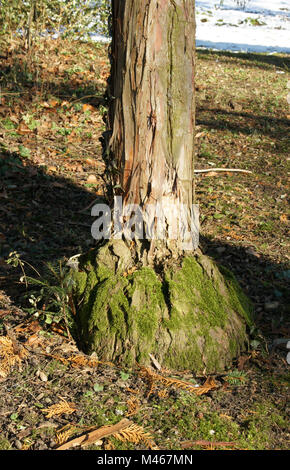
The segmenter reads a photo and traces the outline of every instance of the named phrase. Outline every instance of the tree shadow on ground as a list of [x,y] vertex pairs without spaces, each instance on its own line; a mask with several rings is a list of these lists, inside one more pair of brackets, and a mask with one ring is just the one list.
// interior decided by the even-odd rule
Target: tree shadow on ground
[[[239,52],[236,53],[224,50],[219,51],[215,51],[208,49],[198,49],[197,51],[199,59],[208,60],[212,60],[213,56],[220,59],[218,60],[225,63],[232,62],[232,59],[235,60],[238,58],[244,60],[248,67],[252,67],[264,69],[266,70],[273,67],[273,65],[282,70],[288,71],[290,66],[290,56],[282,55],[277,55],[261,53]],[[214,48],[214,42],[213,45]]]
[[68,179],[53,176],[46,173],[45,167],[41,168],[32,164],[26,159],[20,157],[15,153],[5,152],[1,150],[0,155],[0,173],[1,177],[0,192],[1,245],[0,255],[4,260],[11,251],[17,251],[23,259],[27,261],[40,270],[43,264],[63,256],[68,257],[88,248],[94,244],[90,231],[92,221],[89,208],[85,209],[98,198],[96,194],[77,185]]
[[[58,259],[82,253],[95,246],[97,242],[91,237],[91,206],[96,202],[100,202],[93,193],[65,178],[47,174],[44,168],[38,167],[14,154],[1,151],[0,156],[0,173],[1,177],[0,194],[0,272],[1,288],[16,304],[21,305],[21,296],[25,291],[25,286],[18,281],[22,273],[20,269],[8,266],[5,261],[11,252],[17,251],[23,260],[29,263],[42,273],[47,262],[54,262]],[[268,258],[251,254],[246,246],[236,246],[202,237],[201,242],[204,251],[219,263],[231,269],[254,304],[257,325],[270,336],[285,334],[290,325],[286,323],[286,312],[289,301],[287,291],[289,276],[286,265],[276,264]],[[272,309],[270,302],[278,302],[277,308]],[[36,276],[27,266],[27,274]]]
[[290,337],[289,307],[290,303],[289,286],[290,274],[289,266],[285,263],[276,263],[268,257],[257,253],[248,246],[222,242],[221,240],[212,240],[205,236],[201,236],[201,243],[204,253],[213,258],[218,264],[226,267],[233,272],[243,289],[253,302],[255,313],[255,321],[257,326],[263,331],[271,336],[277,334],[288,334]]
[[[210,129],[223,130],[227,130],[241,134],[248,135],[252,135],[254,133],[269,137],[273,140],[275,140],[275,148],[269,144],[269,151],[277,153],[289,153],[289,120],[286,119],[273,117],[269,115],[256,115],[252,113],[245,112],[229,111],[225,109],[207,107],[203,106],[197,106],[197,124],[209,127]],[[266,146],[264,142],[262,146]]]

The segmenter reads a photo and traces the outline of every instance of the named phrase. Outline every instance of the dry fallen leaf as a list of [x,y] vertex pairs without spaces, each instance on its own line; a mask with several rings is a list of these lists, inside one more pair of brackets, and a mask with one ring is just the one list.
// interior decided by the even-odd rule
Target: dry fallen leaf
[[53,107],[53,108],[58,106],[59,104],[60,103],[56,100],[52,99],[48,101],[49,107]]
[[51,172],[56,172],[57,170],[58,169],[54,166],[49,166],[47,170]]
[[18,126],[19,122],[18,118],[14,115],[10,115],[10,120],[16,124],[17,124]]
[[29,337],[25,344],[30,347],[32,348],[36,348],[41,344],[43,343],[43,337],[38,336],[38,334],[36,333]]
[[196,140],[197,139],[206,134],[203,130],[202,132],[198,132],[195,136]]
[[95,184],[97,183],[97,179],[95,175],[89,175],[87,179],[87,183],[91,184]]
[[26,124],[22,122],[19,126],[17,130],[18,134],[24,135],[29,134],[34,132],[26,125]]
[[87,158],[85,161],[86,164],[90,166],[96,166],[96,161],[90,158]]
[[95,109],[92,105],[88,104],[83,104],[83,112],[88,111],[95,111]]
[[0,309],[0,318],[10,314],[11,312],[12,311],[7,309],[3,310],[5,309]]
[[196,387],[193,383],[184,381],[174,378],[169,377],[165,377],[162,375],[156,373],[149,368],[144,367],[140,365],[140,376],[147,378],[150,384],[150,390],[149,394],[151,394],[153,389],[154,389],[155,383],[160,382],[166,387],[174,387],[189,391],[197,395],[201,395],[207,393],[213,389],[218,388],[218,385],[212,377],[208,377],[205,383],[201,386]]

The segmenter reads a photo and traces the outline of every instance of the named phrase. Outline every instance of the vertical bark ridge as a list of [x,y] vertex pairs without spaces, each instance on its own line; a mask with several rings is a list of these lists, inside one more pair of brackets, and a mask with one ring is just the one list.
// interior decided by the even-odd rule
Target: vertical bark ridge
[[[110,142],[110,151],[119,170],[115,183],[122,188],[124,204],[137,204],[144,207],[159,202],[178,207],[181,203],[190,209],[192,204],[194,124],[194,67],[195,19],[193,0],[119,0],[113,0],[113,35],[112,54],[113,58],[112,71],[111,94],[114,98],[111,105],[110,120],[112,134]],[[166,221],[169,229],[175,221],[176,215],[172,214]]]

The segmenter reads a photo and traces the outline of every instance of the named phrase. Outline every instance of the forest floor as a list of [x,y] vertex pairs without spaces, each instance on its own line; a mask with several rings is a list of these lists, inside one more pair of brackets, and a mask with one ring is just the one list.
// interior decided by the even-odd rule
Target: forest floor
[[[91,220],[90,209],[94,202],[105,200],[104,166],[100,138],[105,129],[106,109],[105,91],[109,70],[106,45],[53,40],[44,41],[28,53],[16,43],[11,45],[6,58],[0,60],[0,283],[0,449],[54,449],[66,441],[103,426],[114,425],[127,417],[130,421],[126,432],[114,433],[90,445],[89,449],[255,449],[287,449],[289,445],[289,404],[289,366],[286,361],[287,351],[275,346],[275,340],[290,338],[289,307],[289,266],[287,198],[287,165],[289,161],[289,106],[286,99],[290,56],[201,51],[197,55],[197,128],[196,169],[212,169],[207,173],[197,175],[195,183],[196,203],[200,203],[201,225],[201,244],[206,253],[233,271],[255,306],[255,326],[252,330],[249,350],[237,359],[231,370],[213,378],[214,386],[198,390],[208,379],[206,372],[198,377],[191,371],[180,372],[155,369],[154,373],[139,368],[127,369],[120,364],[103,364],[94,357],[84,356],[68,336],[61,315],[48,313],[42,304],[41,291],[32,298],[31,285],[25,286],[25,276],[38,277],[34,269],[43,275],[46,264],[83,252],[96,245],[90,234]],[[214,168],[247,169],[253,173],[217,172]]]

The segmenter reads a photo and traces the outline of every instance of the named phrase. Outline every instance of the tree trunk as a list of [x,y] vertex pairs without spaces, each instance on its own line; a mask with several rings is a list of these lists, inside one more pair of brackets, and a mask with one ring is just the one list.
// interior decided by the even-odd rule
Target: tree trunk
[[101,360],[121,362],[126,365],[150,363],[150,353],[165,367],[212,372],[222,371],[247,345],[246,325],[251,323],[251,307],[231,273],[218,267],[198,250],[198,218],[192,207],[194,135],[194,117],[195,25],[193,0],[113,0],[113,26],[110,121],[111,131],[108,162],[111,166],[115,193],[121,195],[124,203],[141,207],[145,214],[144,224],[158,231],[159,207],[165,208],[161,225],[166,230],[159,239],[149,230],[147,240],[135,240],[133,244],[125,237],[114,237],[102,246],[81,257],[78,269],[70,273],[75,282],[79,346],[87,352],[96,351]]
[[[114,184],[120,189],[124,204],[137,204],[148,215],[147,224],[155,218],[158,207],[164,209],[162,224],[165,231],[163,241],[181,252],[184,248],[194,250],[198,244],[198,224],[197,215],[192,212],[192,205],[195,105],[194,101],[195,43],[195,19],[194,2],[190,0],[159,0],[154,2],[146,0],[135,0],[119,1],[112,1],[113,11],[113,28],[110,120],[112,132],[110,143],[110,151],[116,167],[120,170]],[[184,218],[179,217],[183,209]],[[176,226],[178,217],[180,226]]]

